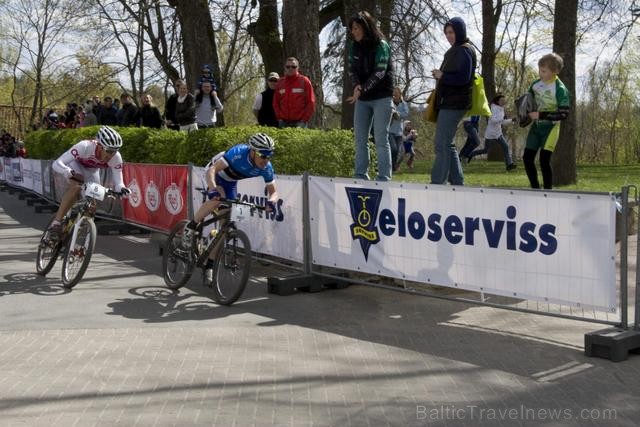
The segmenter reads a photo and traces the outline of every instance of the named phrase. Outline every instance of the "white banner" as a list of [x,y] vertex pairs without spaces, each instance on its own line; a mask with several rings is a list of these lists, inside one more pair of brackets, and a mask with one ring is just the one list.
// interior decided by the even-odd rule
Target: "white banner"
[[310,177],[310,202],[313,263],[409,280],[518,298],[593,308],[613,312],[617,309],[615,261],[615,202],[613,196],[594,194],[573,194],[552,192],[373,182]]
[[6,181],[10,183],[18,186],[22,186],[22,177],[20,167],[20,158],[5,158],[5,177]]
[[19,158],[22,180],[21,186],[26,189],[37,192],[38,194],[42,194],[42,185],[41,170],[40,161],[32,159]]
[[53,188],[51,184],[52,180],[52,176],[51,176],[53,172],[52,167],[52,161],[48,160],[42,160],[41,167],[42,174],[43,194],[46,197],[52,200],[55,198],[53,192]]
[[[275,212],[254,220],[239,223],[238,227],[247,233],[254,251],[287,259],[297,262],[303,262],[302,181],[302,176],[278,176],[276,178],[276,186],[279,197]],[[238,182],[238,196],[241,200],[262,205],[266,203],[264,179],[258,178],[244,179]],[[207,188],[204,179],[204,168],[193,166],[191,180],[191,192],[194,212],[196,212],[203,202],[202,190]]]

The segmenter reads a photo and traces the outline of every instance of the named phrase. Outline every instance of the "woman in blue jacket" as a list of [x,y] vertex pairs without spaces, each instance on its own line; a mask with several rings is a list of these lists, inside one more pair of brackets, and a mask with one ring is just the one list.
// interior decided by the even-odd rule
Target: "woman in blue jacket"
[[473,78],[476,65],[476,55],[467,38],[465,22],[457,16],[448,21],[444,27],[444,33],[451,47],[446,53],[440,68],[432,71],[433,77],[437,80],[436,91],[436,108],[438,114],[435,137],[435,158],[431,172],[431,183],[438,184],[445,184],[448,180],[454,185],[464,185],[464,179],[461,163],[455,146],[454,139],[458,124],[465,114],[471,107]]

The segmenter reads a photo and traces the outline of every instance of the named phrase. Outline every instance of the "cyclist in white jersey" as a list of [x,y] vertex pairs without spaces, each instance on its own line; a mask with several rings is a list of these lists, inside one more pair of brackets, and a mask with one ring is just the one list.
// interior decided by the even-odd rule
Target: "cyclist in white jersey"
[[100,183],[100,169],[111,168],[114,185],[114,190],[124,195],[129,194],[130,190],[123,185],[122,166],[123,160],[118,150],[122,147],[122,139],[118,132],[107,126],[101,126],[95,140],[82,140],[73,146],[59,157],[53,164],[53,171],[69,179],[69,185],[63,196],[54,220],[49,228],[52,238],[58,238],[61,232],[61,220],[77,199],[80,193],[83,181]]

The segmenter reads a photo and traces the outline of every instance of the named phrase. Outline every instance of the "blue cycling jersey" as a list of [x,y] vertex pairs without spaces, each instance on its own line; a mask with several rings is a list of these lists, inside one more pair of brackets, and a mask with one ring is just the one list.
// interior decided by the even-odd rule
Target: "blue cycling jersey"
[[270,161],[264,169],[257,168],[250,160],[249,155],[251,148],[245,144],[240,144],[234,146],[225,152],[213,157],[211,165],[220,158],[227,164],[226,168],[217,173],[216,177],[229,182],[234,182],[242,179],[262,176],[266,184],[271,184],[275,181],[273,168]]

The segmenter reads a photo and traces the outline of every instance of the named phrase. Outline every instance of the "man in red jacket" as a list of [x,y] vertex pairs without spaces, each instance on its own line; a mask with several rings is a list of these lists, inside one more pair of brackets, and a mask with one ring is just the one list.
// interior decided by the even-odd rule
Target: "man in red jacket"
[[298,72],[298,61],[295,57],[290,57],[286,60],[284,76],[277,83],[273,100],[273,106],[280,128],[287,127],[308,127],[308,124],[315,110],[315,95],[309,78],[303,75]]

